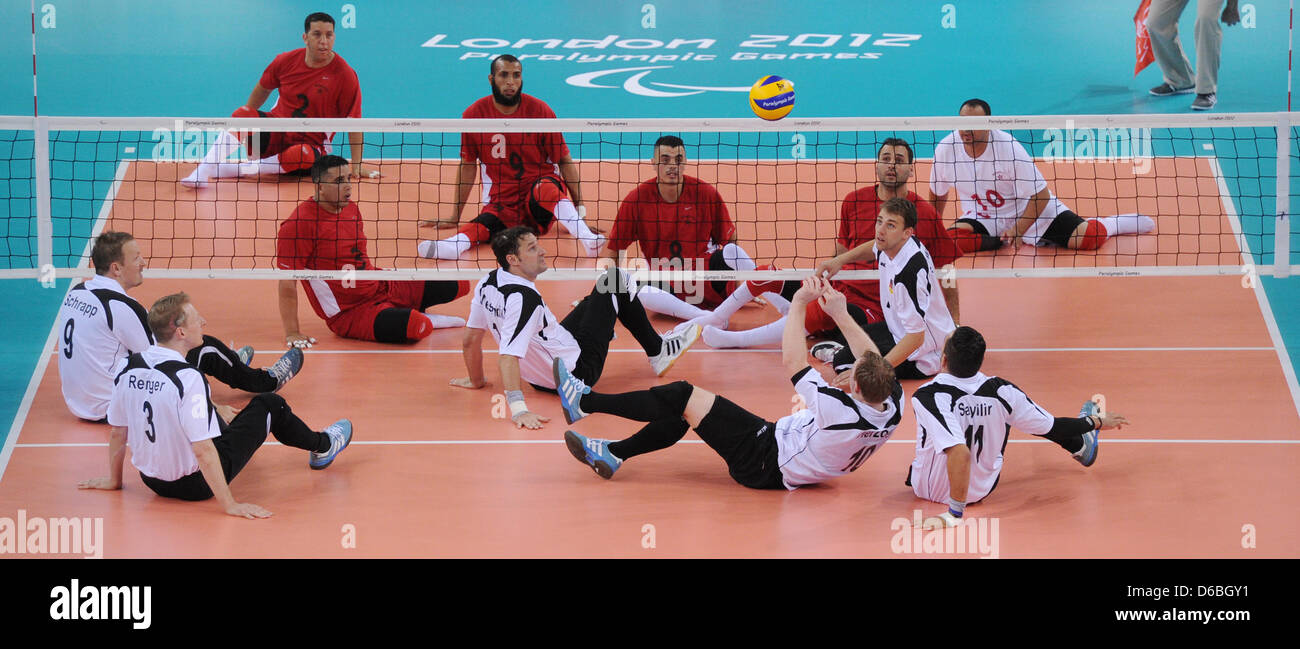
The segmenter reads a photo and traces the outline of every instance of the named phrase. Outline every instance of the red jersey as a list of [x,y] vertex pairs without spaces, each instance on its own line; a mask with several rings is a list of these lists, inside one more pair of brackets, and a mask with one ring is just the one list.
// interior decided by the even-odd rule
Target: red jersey
[[[480,162],[482,171],[483,203],[514,206],[526,202],[528,190],[539,177],[557,174],[556,163],[570,154],[561,133],[463,133],[461,137],[461,159],[467,162]],[[506,115],[497,109],[491,96],[484,97],[469,106],[461,116],[466,119],[555,119],[555,114],[545,102],[530,95],[522,94],[516,112]]]
[[[874,240],[876,221],[880,208],[884,201],[878,198],[875,185],[854,190],[843,199],[837,240],[841,245],[850,250],[861,244]],[[947,231],[932,205],[910,190],[905,197],[917,207],[917,226],[914,233],[929,252],[937,269],[955,261],[963,255]],[[882,316],[879,294],[879,282],[875,280],[841,280],[833,282],[833,286],[845,294],[848,301],[873,312],[877,318]],[[877,269],[877,261],[854,263],[846,265],[843,270]]]
[[[345,270],[347,265],[356,270],[374,270],[367,255],[367,240],[357,203],[350,203],[337,215],[324,210],[314,199],[308,199],[299,205],[280,227],[277,237],[277,267],[286,270]],[[353,280],[354,288],[345,288],[341,280],[302,280],[303,287],[317,315],[323,319],[328,319],[347,309],[383,297],[386,282],[371,280]]]
[[646,260],[694,259],[698,270],[706,269],[710,245],[720,246],[732,240],[735,234],[735,228],[724,202],[714,187],[693,177],[684,174],[682,190],[676,202],[666,202],[660,194],[656,179],[650,179],[640,184],[626,196],[621,204],[608,240],[611,250],[623,250],[637,241]]
[[[320,68],[309,68],[305,61],[305,47],[280,54],[268,65],[259,81],[261,87],[271,90],[279,89],[279,96],[269,115],[273,117],[349,118],[361,118],[361,95],[358,78],[354,70],[336,53],[330,63]],[[320,150],[333,133],[285,133],[287,143],[307,143]]]

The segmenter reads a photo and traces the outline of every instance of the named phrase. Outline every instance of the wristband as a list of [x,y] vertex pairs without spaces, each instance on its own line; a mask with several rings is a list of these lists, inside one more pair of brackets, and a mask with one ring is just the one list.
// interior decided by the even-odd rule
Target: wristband
[[965,502],[956,500],[950,496],[949,501],[949,513],[956,518],[961,518],[964,513]]
[[512,419],[516,417],[522,413],[527,412],[527,407],[523,395],[522,390],[507,390],[505,393],[511,413]]

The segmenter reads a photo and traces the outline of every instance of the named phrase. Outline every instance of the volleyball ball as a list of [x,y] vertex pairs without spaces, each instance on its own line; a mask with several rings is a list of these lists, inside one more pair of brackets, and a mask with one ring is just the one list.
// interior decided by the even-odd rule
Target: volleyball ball
[[794,90],[792,81],[773,75],[767,75],[755,82],[749,91],[749,103],[752,110],[758,117],[771,121],[778,120],[789,114],[794,106]]

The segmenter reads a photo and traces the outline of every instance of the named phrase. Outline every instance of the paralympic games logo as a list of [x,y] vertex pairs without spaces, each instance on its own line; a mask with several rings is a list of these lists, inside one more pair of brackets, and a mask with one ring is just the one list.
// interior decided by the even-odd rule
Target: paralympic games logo
[[649,81],[648,85],[674,90],[662,90],[649,87],[642,80],[655,70],[672,68],[673,66],[661,65],[623,68],[581,73],[568,77],[565,82],[575,87],[609,89],[618,87],[618,85],[603,85],[596,83],[597,79],[609,76],[632,72],[621,84],[622,88],[628,92],[640,96],[661,98],[689,96],[711,91],[726,92],[749,92],[750,87],[718,87],[698,86]]

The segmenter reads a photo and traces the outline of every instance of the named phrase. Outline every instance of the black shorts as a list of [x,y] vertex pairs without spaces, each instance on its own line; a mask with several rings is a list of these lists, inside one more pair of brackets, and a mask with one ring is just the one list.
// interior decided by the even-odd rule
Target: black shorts
[[695,429],[703,441],[722,457],[727,464],[730,476],[738,483],[749,488],[762,489],[785,489],[782,474],[779,467],[778,448],[775,436],[775,424],[757,416],[719,395],[710,410]]
[[1046,241],[1061,247],[1068,247],[1068,243],[1074,232],[1086,220],[1069,210],[1065,210],[1058,214],[1041,238],[1042,241]]
[[[881,356],[888,354],[896,345],[886,323],[882,321],[862,326],[878,349]],[[832,369],[837,373],[852,369],[857,360],[849,346],[845,344],[835,355],[832,361]],[[931,375],[926,375],[918,369],[914,361],[908,360],[895,367],[895,376],[900,380],[928,379]]]
[[965,218],[959,218],[953,224],[963,223],[971,226],[975,233],[985,236],[993,236],[979,219]]

